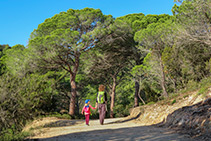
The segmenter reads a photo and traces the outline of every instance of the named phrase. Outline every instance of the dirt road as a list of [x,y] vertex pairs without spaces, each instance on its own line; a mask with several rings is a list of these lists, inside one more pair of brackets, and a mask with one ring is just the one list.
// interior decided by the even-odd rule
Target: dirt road
[[53,123],[51,123],[44,128],[38,130],[42,133],[30,138],[30,140],[34,140],[59,141],[105,141],[103,140],[114,141],[122,140],[129,141],[137,141],[141,140],[152,141],[186,141],[193,140],[184,135],[181,135],[164,128],[160,128],[153,126],[143,126],[133,121],[128,120],[121,118],[117,118],[119,119],[106,119],[104,125],[100,125],[98,120],[91,120],[90,122],[90,126],[86,126],[83,120],[59,120]]

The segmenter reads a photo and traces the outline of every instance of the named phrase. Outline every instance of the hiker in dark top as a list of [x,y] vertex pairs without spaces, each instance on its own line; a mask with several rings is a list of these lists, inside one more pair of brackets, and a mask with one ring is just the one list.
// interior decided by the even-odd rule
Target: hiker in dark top
[[105,87],[104,85],[100,85],[99,88],[99,92],[97,94],[96,106],[95,107],[97,106],[98,108],[100,123],[102,125],[103,125],[105,116],[106,114],[106,112],[107,108],[106,110],[107,99],[107,95],[105,91]]

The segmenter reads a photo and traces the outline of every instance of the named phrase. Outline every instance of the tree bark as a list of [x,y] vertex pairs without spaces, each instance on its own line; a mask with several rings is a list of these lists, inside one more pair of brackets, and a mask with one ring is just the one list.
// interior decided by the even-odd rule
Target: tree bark
[[[140,89],[139,78],[135,77],[135,87],[134,102],[134,107],[138,107],[139,106],[139,102],[138,98],[140,91],[139,93]],[[141,58],[141,54],[137,52],[135,54],[135,60],[136,64],[135,62],[136,65],[141,65],[143,63],[143,59],[139,59]]]
[[163,91],[163,95],[164,97],[168,97],[168,92],[167,94],[165,83],[166,85],[165,79],[164,68],[162,60],[161,55],[162,54],[158,53],[160,65],[161,77],[161,86]]
[[70,74],[70,81],[71,91],[71,95],[69,109],[69,113],[70,115],[74,115],[75,114],[75,110],[76,98],[77,93],[76,92],[76,87],[75,76],[77,75],[73,74]]
[[112,77],[113,81],[112,90],[111,95],[111,99],[110,112],[110,117],[113,118],[114,118],[114,114],[113,110],[115,103],[115,92],[117,84],[116,81],[116,76],[114,76]]
[[140,86],[138,81],[136,79],[135,84],[135,89],[134,102],[134,107],[138,107],[139,106],[139,102],[138,98],[139,88]]
[[147,104],[145,102],[140,95],[141,90],[139,90],[138,95],[138,96],[144,105]]
[[76,102],[77,98],[76,100],[77,93],[76,88],[77,88],[75,80],[79,65],[79,58],[81,53],[76,51],[75,54],[75,59],[73,71],[72,72],[70,66],[68,66],[70,71],[70,80],[71,92],[71,96],[69,108],[69,114],[71,115],[75,115],[76,106]]

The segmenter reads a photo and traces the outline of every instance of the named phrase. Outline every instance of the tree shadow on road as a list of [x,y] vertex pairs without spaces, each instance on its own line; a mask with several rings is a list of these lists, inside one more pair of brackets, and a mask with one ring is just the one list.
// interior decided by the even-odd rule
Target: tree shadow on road
[[46,124],[43,126],[44,128],[49,127],[60,127],[71,126],[82,123],[84,121],[80,120],[60,120]]
[[113,124],[120,123],[128,122],[136,119],[142,114],[140,113],[135,117],[134,117],[122,120],[115,121],[113,122],[105,123],[105,125]]

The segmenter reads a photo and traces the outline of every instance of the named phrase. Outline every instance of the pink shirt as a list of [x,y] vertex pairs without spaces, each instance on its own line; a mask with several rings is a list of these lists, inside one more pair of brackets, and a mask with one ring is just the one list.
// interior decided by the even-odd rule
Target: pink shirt
[[84,111],[86,116],[87,115],[91,114],[90,109],[90,108],[95,109],[97,108],[91,106],[90,104],[88,108],[87,108],[84,106],[82,110],[82,114]]

